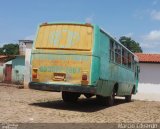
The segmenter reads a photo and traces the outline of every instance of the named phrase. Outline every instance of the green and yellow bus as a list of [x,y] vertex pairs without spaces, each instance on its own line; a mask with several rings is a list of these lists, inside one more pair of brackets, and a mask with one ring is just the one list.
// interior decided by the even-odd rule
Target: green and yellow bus
[[95,95],[102,103],[109,106],[113,105],[115,96],[120,96],[125,97],[125,101],[131,101],[132,94],[136,94],[138,86],[138,77],[139,71],[138,58],[133,53],[107,33],[96,25],[89,24],[67,23],[45,23],[40,25],[38,31],[36,39],[35,39],[31,55],[31,81],[29,84],[30,89],[58,92],[62,92],[62,97],[65,102],[73,102],[77,101],[81,94],[89,98]]

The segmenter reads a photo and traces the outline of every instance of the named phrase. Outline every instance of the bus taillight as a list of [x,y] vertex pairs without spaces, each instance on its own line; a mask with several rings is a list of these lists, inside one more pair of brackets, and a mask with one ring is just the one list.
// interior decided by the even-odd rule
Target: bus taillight
[[82,77],[81,84],[84,85],[88,85],[89,81],[88,83],[88,76],[86,72],[85,71],[82,75]]
[[32,77],[33,79],[37,79],[38,77],[38,69],[37,68],[33,68],[32,73]]
[[87,80],[87,74],[83,74],[82,76],[82,80],[85,81]]

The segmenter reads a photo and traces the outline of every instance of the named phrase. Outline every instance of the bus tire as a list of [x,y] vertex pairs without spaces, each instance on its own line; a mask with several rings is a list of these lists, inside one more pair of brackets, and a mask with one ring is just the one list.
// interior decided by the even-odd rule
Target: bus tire
[[127,102],[131,102],[132,98],[132,94],[130,95],[126,95],[125,98],[126,103]]
[[108,105],[107,104],[107,97],[104,97],[100,95],[96,95],[96,98],[98,102],[104,106]]
[[104,97],[99,95],[96,95],[97,100],[104,106],[113,106],[114,105],[114,101],[115,93],[113,92],[111,96]]
[[131,95],[126,95],[125,98],[126,103],[127,102],[131,102],[132,100],[132,94],[134,94],[135,90],[135,85],[132,89],[131,93],[129,94]]
[[109,106],[113,106],[114,104],[114,95],[112,93],[112,95],[107,97],[107,105]]
[[74,93],[70,92],[62,91],[62,98],[64,102],[73,103],[77,101],[80,96],[80,94],[78,93]]

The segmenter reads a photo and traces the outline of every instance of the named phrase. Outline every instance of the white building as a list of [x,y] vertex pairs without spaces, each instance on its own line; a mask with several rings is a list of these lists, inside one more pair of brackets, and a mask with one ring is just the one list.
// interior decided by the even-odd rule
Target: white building
[[140,74],[138,88],[138,94],[134,96],[134,99],[140,100],[151,101],[160,101],[160,54],[147,54],[137,53],[139,54],[135,54],[139,57],[140,67]]
[[160,94],[160,54],[147,54],[137,53],[139,54],[135,54],[139,57],[140,70],[139,79],[139,83],[138,87],[139,87],[138,89],[139,93],[145,93],[150,94],[150,93],[155,95],[156,94]]
[[137,53],[136,55],[138,56],[140,64],[140,74],[139,83],[142,84],[140,83],[147,84],[160,84],[160,54],[149,54]]

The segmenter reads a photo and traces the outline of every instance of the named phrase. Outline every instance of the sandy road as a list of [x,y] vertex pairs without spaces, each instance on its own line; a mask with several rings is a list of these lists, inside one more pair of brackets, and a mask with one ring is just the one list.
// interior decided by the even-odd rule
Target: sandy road
[[6,122],[31,123],[59,123],[63,122],[68,123],[79,123],[83,122],[88,123],[99,123],[110,122],[114,123],[127,122],[140,122],[145,123],[149,122],[160,123],[160,102],[148,101],[139,101],[135,100],[129,103],[125,103],[123,99],[116,99],[115,106],[111,107],[106,107],[102,106],[97,102],[95,98],[89,99],[88,100],[83,97],[75,104],[71,104],[69,105],[64,103],[61,98],[61,94],[57,93],[41,91],[37,91],[28,89],[16,89],[18,88],[0,86],[0,123]]

